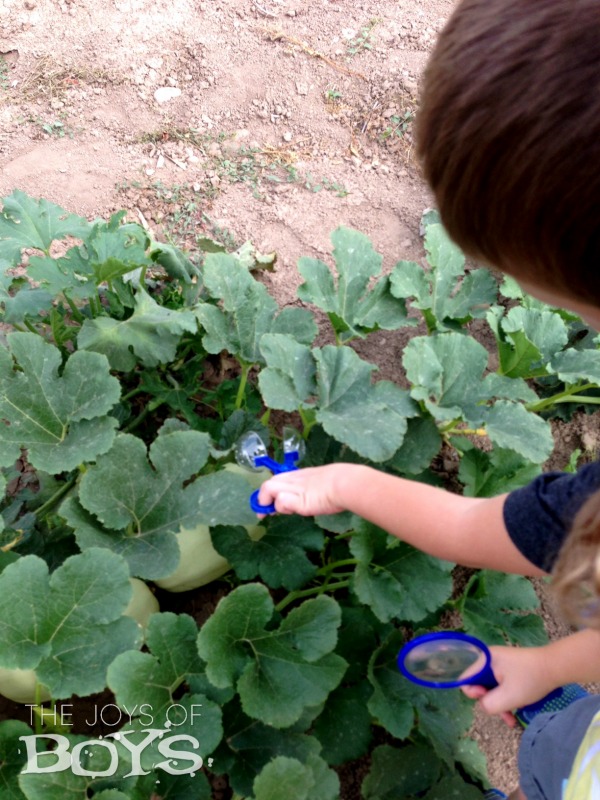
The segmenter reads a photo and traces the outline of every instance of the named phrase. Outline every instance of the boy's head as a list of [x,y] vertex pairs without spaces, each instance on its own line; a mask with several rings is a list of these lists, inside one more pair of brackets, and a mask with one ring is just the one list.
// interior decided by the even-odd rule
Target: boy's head
[[600,306],[600,0],[461,0],[439,39],[425,74],[417,131],[417,144],[427,181],[433,189],[443,222],[451,236],[469,254],[510,273],[530,287],[538,287],[565,297]]

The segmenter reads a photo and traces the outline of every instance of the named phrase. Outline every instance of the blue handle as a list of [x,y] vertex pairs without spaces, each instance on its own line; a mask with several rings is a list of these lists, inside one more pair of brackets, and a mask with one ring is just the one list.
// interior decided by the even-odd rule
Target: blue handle
[[[254,459],[254,465],[258,467],[265,467],[275,474],[278,474],[291,471],[298,469],[296,463],[299,458],[298,451],[285,453],[283,463],[279,463],[267,455],[258,457]],[[276,513],[275,503],[263,505],[259,502],[258,498],[260,490],[256,490],[251,495],[249,500],[252,511],[258,514],[272,514]]]

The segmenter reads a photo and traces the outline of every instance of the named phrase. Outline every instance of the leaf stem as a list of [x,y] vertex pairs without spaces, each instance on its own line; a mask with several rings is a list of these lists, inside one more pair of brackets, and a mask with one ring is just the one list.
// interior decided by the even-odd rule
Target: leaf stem
[[[321,594],[323,593],[323,586],[318,586],[307,589],[292,591],[275,606],[275,610],[280,612],[295,600]],[[331,592],[339,589],[346,588],[350,582],[348,578],[326,586],[327,590]]]
[[25,318],[23,321],[26,328],[31,332],[37,335],[42,336],[42,335],[29,320]]
[[85,320],[84,316],[77,307],[74,302],[65,291],[63,294],[65,299],[71,310],[74,320],[82,324]]
[[235,410],[241,409],[244,399],[249,373],[253,365],[240,362],[241,368],[240,382],[235,402]]
[[327,564],[321,568],[317,571],[317,575],[325,575],[335,570],[336,568],[346,566],[354,566],[359,563],[358,559],[354,558],[349,558]]
[[577,386],[571,386],[560,392],[548,398],[546,398],[535,403],[526,404],[525,408],[533,413],[537,413],[557,403],[578,402],[587,402],[599,404],[600,398],[588,398],[580,396],[579,393],[592,389],[598,389],[598,384],[592,383],[587,383]]
[[301,406],[298,410],[303,425],[302,438],[306,440],[308,437],[312,429],[317,422],[312,409],[303,409]]
[[78,476],[74,476],[64,484],[44,503],[36,510],[36,515],[39,517],[43,516],[46,512],[53,508],[66,493],[75,485]]

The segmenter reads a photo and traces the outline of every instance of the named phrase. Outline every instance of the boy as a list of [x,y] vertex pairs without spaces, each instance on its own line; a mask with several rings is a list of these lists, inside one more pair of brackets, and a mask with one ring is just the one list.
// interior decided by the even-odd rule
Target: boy
[[[418,124],[418,151],[447,231],[468,255],[514,276],[526,291],[554,306],[571,308],[600,331],[600,0],[462,0],[440,36],[425,75]],[[523,489],[491,499],[466,498],[357,465],[337,464],[274,476],[261,486],[260,503],[274,503],[279,512],[315,515],[350,510],[430,554],[462,564],[533,576],[554,572],[559,595],[583,628],[565,639],[540,648],[492,648],[493,668],[500,686],[488,692],[478,686],[464,691],[480,699],[484,710],[511,720],[510,710],[536,701],[553,689],[570,682],[600,681],[600,463],[593,463],[571,476],[548,472]],[[555,714],[541,714],[525,729],[519,755],[520,785],[510,796],[514,800],[552,800],[600,797],[600,755],[592,757],[600,714],[600,696],[590,696]]]

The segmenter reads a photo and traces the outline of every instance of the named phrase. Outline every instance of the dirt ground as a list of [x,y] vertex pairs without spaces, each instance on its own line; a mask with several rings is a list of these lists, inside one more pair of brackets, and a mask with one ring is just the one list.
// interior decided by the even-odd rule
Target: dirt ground
[[[453,9],[452,0],[119,0],[0,0],[0,197],[18,188],[92,218],[126,208],[130,217],[148,226],[158,237],[171,236],[193,248],[199,236],[211,236],[232,247],[251,239],[262,252],[278,252],[277,270],[264,277],[280,303],[294,303],[298,277],[294,266],[299,256],[328,253],[330,231],[342,224],[369,233],[390,269],[398,258],[420,258],[419,219],[432,200],[419,176],[412,149],[411,124],[416,109],[419,78],[436,35]],[[509,790],[516,781],[515,757],[519,734],[480,714],[474,734],[488,755],[491,783]],[[380,365],[383,377],[395,378],[404,338],[388,333],[371,337],[365,355]],[[550,611],[545,612],[555,633],[560,633]]]

